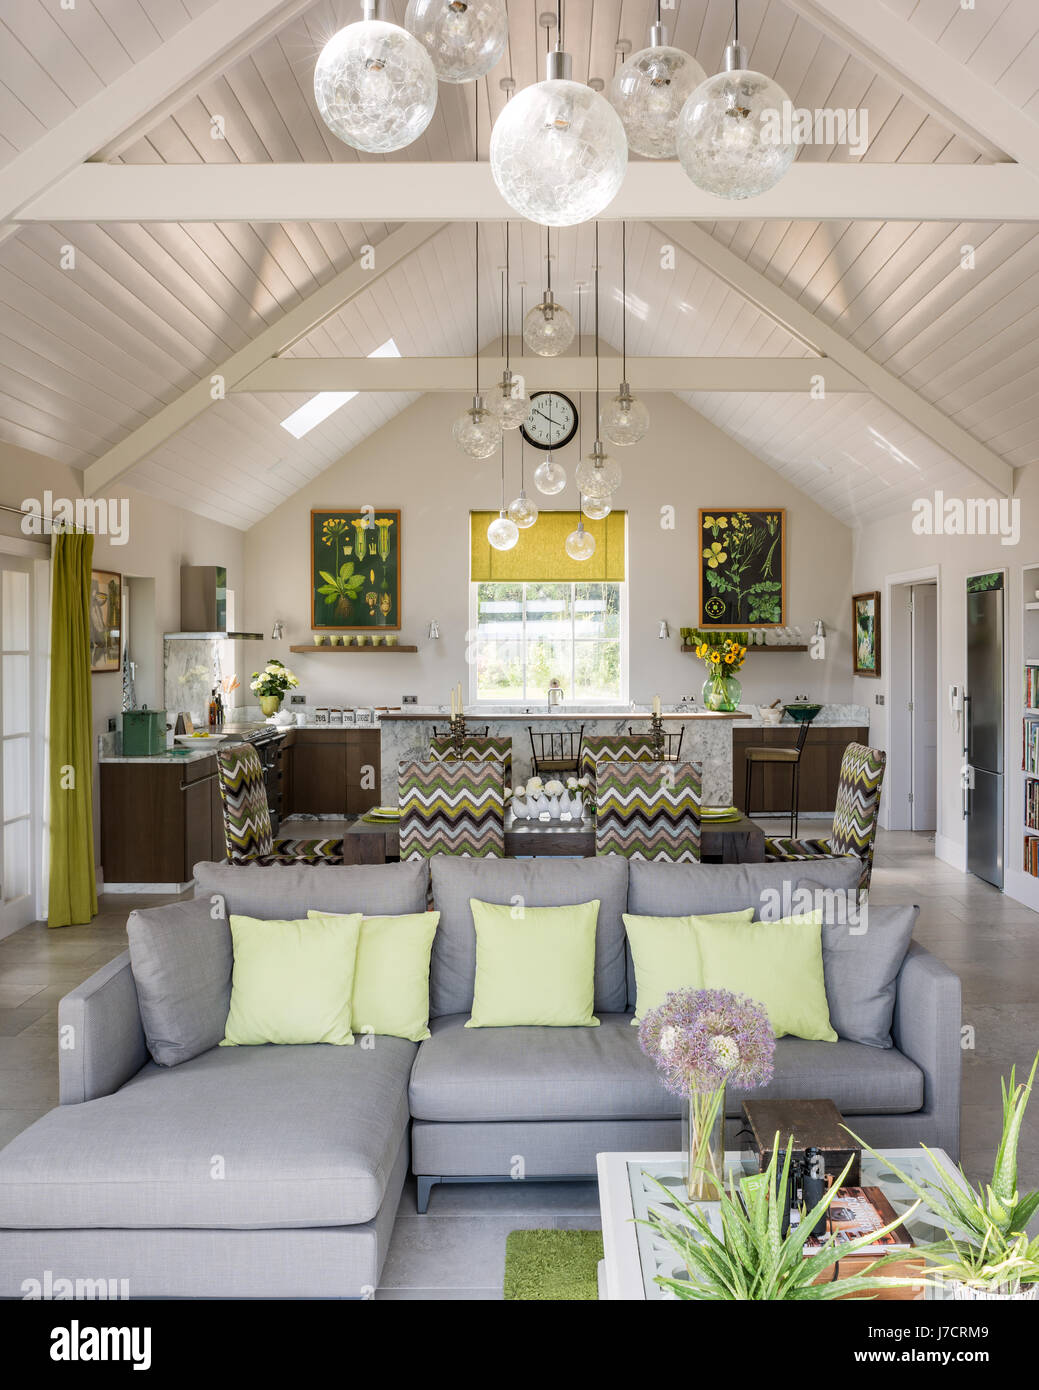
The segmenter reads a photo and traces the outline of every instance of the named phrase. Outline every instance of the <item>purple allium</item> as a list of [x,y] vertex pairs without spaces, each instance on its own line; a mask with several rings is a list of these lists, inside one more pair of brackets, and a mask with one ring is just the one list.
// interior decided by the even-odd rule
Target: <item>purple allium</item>
[[743,995],[723,990],[684,990],[669,992],[662,1005],[646,1014],[638,1029],[641,1048],[659,1067],[665,1087],[674,1094],[687,1095],[691,1089],[712,1090],[727,1084],[744,1090],[767,1084],[772,1079],[775,1038],[764,1005]]

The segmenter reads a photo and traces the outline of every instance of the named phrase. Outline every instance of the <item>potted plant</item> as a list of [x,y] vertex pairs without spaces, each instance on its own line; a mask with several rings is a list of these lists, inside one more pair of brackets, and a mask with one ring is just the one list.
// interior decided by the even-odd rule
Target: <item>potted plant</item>
[[300,681],[283,663],[276,659],[270,659],[262,672],[253,672],[249,688],[258,696],[261,709],[266,718],[274,715],[280,707],[283,696],[288,689],[298,687]]
[[724,1185],[724,1144],[725,1086],[730,1083],[744,1089],[767,1084],[772,1077],[775,1040],[766,1010],[759,1002],[729,991],[688,989],[669,992],[660,1006],[647,1012],[639,1027],[639,1046],[655,1061],[667,1090],[682,1097],[688,1108],[684,1137],[687,1194],[696,1201],[717,1199]]
[[928,1257],[938,1266],[936,1271],[951,1287],[954,1300],[1018,1300],[1039,1298],[1039,1236],[1030,1242],[1025,1229],[1039,1207],[1039,1190],[1022,1197],[1018,1191],[1017,1151],[1023,1119],[1039,1062],[1037,1053],[1027,1082],[1016,1083],[1016,1067],[1012,1067],[1009,1079],[1001,1078],[1003,1109],[1002,1133],[990,1184],[975,1189],[960,1167],[962,1183],[945,1176],[925,1144],[921,1146],[932,1160],[937,1176],[935,1182],[917,1182],[884,1156],[883,1163],[918,1196],[949,1233],[947,1238],[927,1248]]
[[668,1243],[685,1264],[689,1279],[657,1275],[654,1281],[684,1301],[829,1300],[891,1288],[919,1285],[921,1279],[877,1277],[873,1271],[906,1257],[903,1250],[880,1257],[859,1275],[839,1280],[828,1276],[837,1262],[874,1243],[905,1220],[903,1215],[877,1231],[838,1244],[832,1234],[827,1235],[819,1252],[806,1257],[803,1248],[811,1232],[837,1196],[853,1160],[810,1212],[802,1212],[799,1222],[782,1235],[783,1204],[775,1194],[787,1192],[794,1140],[786,1143],[784,1165],[779,1169],[780,1136],[777,1132],[770,1161],[763,1173],[745,1176],[722,1193],[719,1205],[720,1235],[702,1210],[679,1201],[662,1183],[656,1183],[680,1211],[685,1223],[673,1221],[653,1210],[644,1222]]
[[747,649],[747,632],[725,631],[701,631],[692,629],[690,645],[694,646],[696,655],[704,661],[708,674],[702,692],[705,707],[709,710],[730,712],[738,709],[743,687],[735,675],[744,665]]

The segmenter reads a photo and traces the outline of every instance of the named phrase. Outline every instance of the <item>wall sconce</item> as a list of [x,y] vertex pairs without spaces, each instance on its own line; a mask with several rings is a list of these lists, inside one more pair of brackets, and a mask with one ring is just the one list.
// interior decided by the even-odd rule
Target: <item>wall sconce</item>
[[660,621],[658,636],[659,640],[665,640],[670,638],[670,630],[666,619]]
[[427,637],[435,640],[440,638],[439,626],[437,620],[433,620],[429,624]]
[[275,620],[272,630],[271,637],[272,641],[282,640],[284,635],[284,623],[280,620]]

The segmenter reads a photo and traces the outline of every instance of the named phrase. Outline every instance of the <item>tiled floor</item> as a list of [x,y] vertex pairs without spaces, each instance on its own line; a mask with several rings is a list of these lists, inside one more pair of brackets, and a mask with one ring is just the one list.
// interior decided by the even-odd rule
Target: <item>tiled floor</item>
[[[1039,1046],[1039,916],[935,859],[930,836],[880,832],[871,899],[877,903],[919,903],[918,940],[957,971],[964,985],[964,1023],[974,1028],[974,1047],[964,1052],[962,1162],[973,1180],[989,1175],[1001,1113],[999,1079],[1015,1061],[1020,1068]],[[417,1216],[413,1183],[405,1189],[378,1297],[392,1299],[501,1299],[505,1238],[510,1229],[534,1227],[593,1228],[600,1224],[594,1182],[439,1186],[434,1190],[428,1216]],[[125,948],[125,921],[130,908],[163,900],[103,897],[100,914],[91,925],[52,932],[36,924],[0,942],[0,1146],[57,1103],[57,999]],[[1022,1187],[1039,1186],[1039,1105],[1037,1101],[1026,1119],[1020,1150]]]

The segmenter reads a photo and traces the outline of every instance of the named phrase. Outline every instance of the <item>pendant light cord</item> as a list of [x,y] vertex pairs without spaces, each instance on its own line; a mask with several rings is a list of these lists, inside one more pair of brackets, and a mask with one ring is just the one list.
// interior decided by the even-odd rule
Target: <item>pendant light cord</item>
[[734,0],[734,42],[739,43],[739,0]]
[[599,360],[600,348],[599,325],[599,223],[595,221],[594,242],[595,263],[594,272],[595,314],[595,360],[596,364],[595,387],[596,441],[600,438],[599,432],[600,428],[599,418],[600,402]]
[[504,353],[506,361],[506,371],[511,371],[511,348],[509,340],[509,328],[511,304],[510,267],[510,223],[506,219],[505,228],[505,246],[506,254],[503,313]]
[[[480,346],[480,299],[479,284],[480,224],[478,218],[475,224],[475,250],[476,262],[475,285],[475,301],[476,319],[475,332],[476,396],[480,396],[480,364],[479,360]],[[475,96],[474,111],[474,162],[479,162],[479,92],[477,87]]]
[[626,356],[626,328],[627,306],[626,281],[626,222],[622,222],[622,359],[623,369],[622,380],[627,381]]
[[547,281],[547,288],[549,292],[549,298],[551,298],[551,261],[550,238],[550,229],[546,226],[546,259]]

